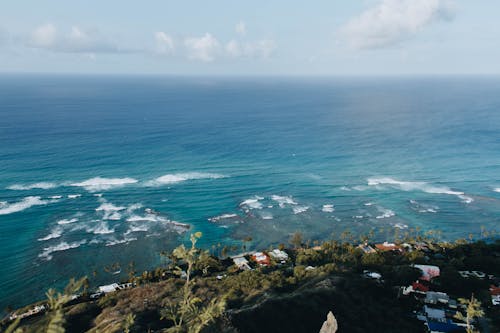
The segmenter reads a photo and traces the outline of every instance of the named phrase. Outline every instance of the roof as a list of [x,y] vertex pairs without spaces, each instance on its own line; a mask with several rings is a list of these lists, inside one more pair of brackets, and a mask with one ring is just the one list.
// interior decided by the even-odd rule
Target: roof
[[427,325],[430,331],[433,332],[442,332],[446,333],[450,332],[465,332],[465,328],[449,320],[445,322],[433,321],[429,321],[428,319],[427,324]]
[[359,244],[358,247],[359,248],[365,253],[374,253],[376,252],[374,248],[367,244]]
[[445,318],[446,317],[445,312],[443,309],[438,309],[432,308],[426,305],[424,306],[424,310],[428,318],[437,319],[441,320]]
[[248,260],[246,258],[242,257],[235,257],[234,259],[233,257],[233,262],[238,266],[248,263]]
[[436,304],[439,302],[444,303],[448,303],[449,299],[449,296],[445,293],[441,292],[428,291],[426,294],[425,302],[428,303],[432,304]]
[[288,255],[287,253],[283,251],[278,249],[275,249],[271,251],[270,250],[269,255],[275,259],[282,260],[286,260],[288,259]]
[[424,285],[417,281],[413,283],[412,284],[413,290],[425,292],[429,291],[429,287]]
[[266,265],[270,264],[270,261],[269,256],[262,252],[256,252],[256,253],[252,255],[252,259],[253,259],[258,263],[262,265]]
[[497,287],[493,285],[491,285],[489,291],[490,289],[490,294],[493,295],[500,295],[500,287]]
[[108,293],[116,291],[119,287],[117,283],[113,283],[113,284],[101,286],[99,286],[99,291],[104,293]]
[[412,266],[419,269],[422,271],[422,275],[420,279],[424,280],[429,281],[433,278],[440,276],[440,269],[438,266],[428,265],[414,265]]
[[401,250],[401,247],[393,243],[383,242],[385,243],[379,244],[375,244],[375,247],[380,250],[383,251],[392,251]]

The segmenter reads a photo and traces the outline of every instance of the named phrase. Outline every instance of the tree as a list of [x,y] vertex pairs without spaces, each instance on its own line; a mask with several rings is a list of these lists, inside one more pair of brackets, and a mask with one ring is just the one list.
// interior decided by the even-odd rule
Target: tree
[[226,302],[224,297],[220,298],[215,297],[205,305],[203,301],[193,293],[194,279],[192,281],[192,274],[195,267],[209,256],[207,251],[202,251],[196,247],[197,240],[202,236],[202,232],[197,232],[190,237],[191,247],[187,248],[182,244],[173,251],[172,256],[186,265],[186,269],[185,273],[178,265],[176,268],[176,273],[181,276],[185,276],[186,281],[178,296],[179,301],[174,303],[169,301],[168,306],[164,309],[162,318],[170,319],[174,325],[167,330],[167,332],[177,332],[198,333],[205,327],[212,322],[224,312]]
[[302,246],[303,240],[302,233],[298,232],[295,232],[290,239],[289,242],[291,244],[296,248],[298,248]]
[[130,329],[134,324],[136,316],[134,314],[130,313],[125,317],[125,319],[123,324],[124,328],[124,333],[130,333]]
[[481,308],[481,302],[474,298],[473,293],[470,299],[459,298],[459,302],[463,305],[466,305],[466,315],[464,316],[461,312],[457,312],[454,317],[457,319],[466,323],[466,329],[467,333],[474,333],[479,331],[474,330],[472,323],[475,318],[479,318],[484,316],[484,312]]
[[86,288],[88,278],[84,277],[76,281],[75,279],[71,278],[69,282],[65,288],[63,293],[58,292],[54,289],[49,289],[46,294],[47,295],[49,310],[50,319],[46,331],[48,333],[64,333],[65,331],[64,324],[65,326],[65,320],[63,310],[63,306],[67,303],[72,300],[73,296],[77,295],[81,290]]
[[8,328],[7,326],[5,333],[21,333],[24,331],[20,328],[18,328],[18,326],[20,322],[20,318],[17,318]]

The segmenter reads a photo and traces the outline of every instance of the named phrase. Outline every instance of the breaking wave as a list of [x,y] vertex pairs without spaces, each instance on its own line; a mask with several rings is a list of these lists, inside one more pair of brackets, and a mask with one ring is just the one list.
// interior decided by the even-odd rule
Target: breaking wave
[[264,199],[265,198],[258,196],[254,196],[256,197],[250,198],[245,200],[239,204],[240,207],[244,207],[248,209],[261,209],[263,208],[263,204],[259,201]]
[[31,207],[39,205],[47,205],[51,201],[43,200],[38,196],[31,196],[25,197],[22,201],[11,203],[3,202],[0,206],[0,215],[5,215],[22,211]]
[[64,225],[74,223],[78,221],[78,219],[77,218],[74,218],[70,219],[64,219],[57,221],[57,224],[62,225]]
[[8,187],[7,188],[7,189],[14,190],[22,190],[41,189],[51,189],[57,187],[58,185],[54,183],[48,182],[37,182],[39,183],[27,184],[15,184]]
[[465,203],[470,203],[474,200],[470,197],[466,196],[464,192],[456,191],[451,190],[449,187],[443,186],[437,186],[429,184],[425,182],[421,182],[401,181],[388,177],[382,177],[378,178],[368,178],[367,180],[369,186],[388,185],[395,188],[405,191],[421,191],[426,193],[435,194],[441,194],[452,195],[456,196],[461,199]]
[[376,219],[381,219],[388,218],[392,217],[396,215],[394,211],[381,207],[376,208],[378,209],[381,214],[377,216],[376,215]]
[[185,173],[167,174],[150,181],[145,184],[148,186],[158,186],[178,183],[183,182],[188,180],[211,179],[215,179],[224,178],[227,176],[223,175],[214,173],[188,172],[190,173]]
[[232,214],[224,214],[217,216],[209,218],[207,219],[211,222],[217,222],[221,220],[226,219],[236,218],[239,216],[236,214],[230,213]]
[[295,206],[297,207],[293,207],[293,213],[295,214],[299,214],[307,211],[310,208],[307,206]]
[[81,241],[71,243],[63,242],[62,242],[57,245],[44,248],[42,253],[41,253],[37,256],[39,257],[46,260],[50,260],[52,259],[52,255],[54,252],[58,252],[63,251],[70,249],[77,248],[82,245],[86,243],[86,239]]
[[278,203],[279,207],[283,208],[287,205],[297,205],[298,203],[293,200],[292,197],[288,196],[271,195],[271,199],[274,201]]
[[95,192],[107,190],[120,187],[127,185],[133,184],[138,182],[138,180],[131,178],[110,178],[96,177],[77,183],[72,183],[71,186],[82,187],[86,190],[90,192]]
[[334,205],[332,204],[326,204],[322,206],[322,211],[325,212],[329,212],[327,213],[334,212],[335,208],[334,210]]
[[58,238],[62,236],[62,230],[59,226],[59,228],[54,228],[49,235],[46,236],[42,238],[39,238],[38,241],[46,241],[52,239]]

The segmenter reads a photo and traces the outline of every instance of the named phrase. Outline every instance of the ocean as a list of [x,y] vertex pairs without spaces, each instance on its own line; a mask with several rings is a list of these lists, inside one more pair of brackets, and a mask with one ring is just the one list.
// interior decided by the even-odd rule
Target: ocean
[[312,241],[337,237],[347,230],[357,236],[373,231],[380,241],[397,231],[403,234],[413,229],[441,231],[445,240],[476,236],[483,230],[500,232],[500,77],[294,78],[240,78],[206,77],[27,75],[0,75],[0,307],[17,307],[43,298],[47,288],[64,286],[69,278],[87,275],[94,286],[124,278],[131,261],[138,273],[164,263],[159,253],[186,241],[191,232],[202,231],[201,246],[216,252],[224,246],[233,246],[233,250],[262,249],[287,241],[296,230]]

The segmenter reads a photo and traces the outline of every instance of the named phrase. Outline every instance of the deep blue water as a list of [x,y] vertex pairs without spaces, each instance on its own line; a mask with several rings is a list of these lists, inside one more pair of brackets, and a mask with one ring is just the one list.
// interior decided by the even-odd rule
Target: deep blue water
[[482,225],[488,230],[500,231],[500,78],[468,77],[438,78],[333,78],[329,79],[121,77],[3,75],[0,79],[0,306],[19,306],[43,297],[45,288],[63,285],[70,276],[91,275],[94,285],[119,279],[102,268],[118,261],[125,276],[127,263],[133,260],[139,272],[161,263],[159,252],[185,240],[186,235],[172,221],[184,223],[204,233],[202,246],[231,244],[241,247],[243,237],[252,236],[249,247],[261,248],[287,240],[293,231],[302,231],[307,239],[323,239],[348,229],[357,234],[375,230],[381,238],[399,228],[403,234],[411,228],[441,230],[447,240],[479,233]]

